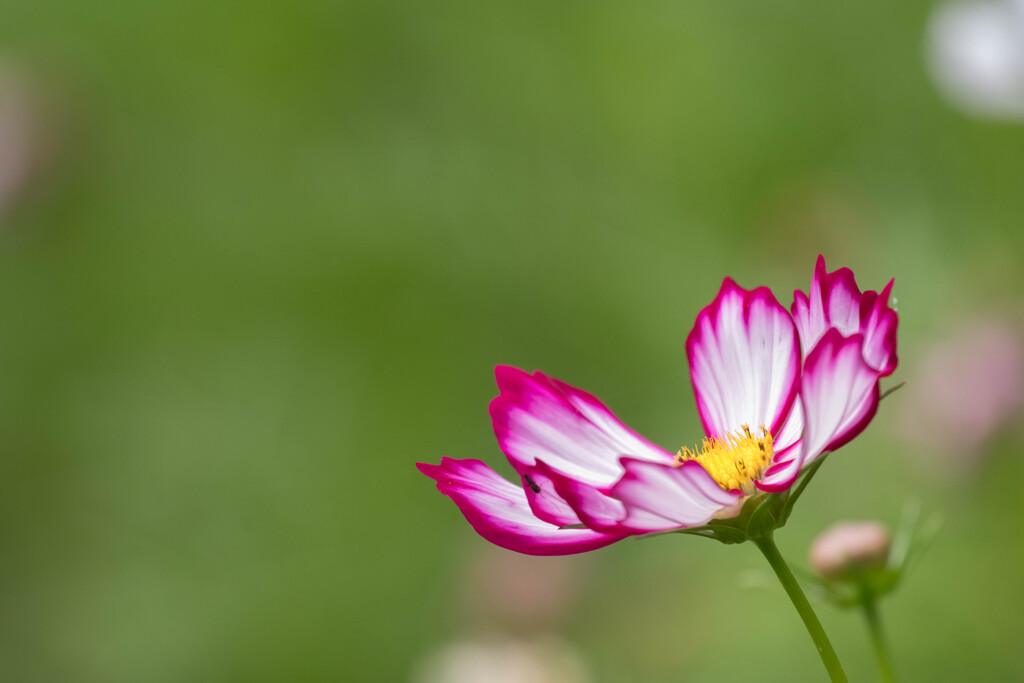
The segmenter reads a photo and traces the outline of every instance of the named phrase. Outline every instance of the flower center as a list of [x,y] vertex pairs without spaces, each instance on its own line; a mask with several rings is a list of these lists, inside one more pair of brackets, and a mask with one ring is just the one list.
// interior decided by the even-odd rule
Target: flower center
[[766,470],[774,454],[772,437],[768,429],[762,425],[760,437],[752,434],[749,426],[745,425],[734,433],[725,434],[724,438],[712,437],[704,439],[699,452],[684,447],[676,454],[675,463],[678,466],[689,460],[697,461],[723,490],[741,489],[747,495],[754,493],[754,483]]

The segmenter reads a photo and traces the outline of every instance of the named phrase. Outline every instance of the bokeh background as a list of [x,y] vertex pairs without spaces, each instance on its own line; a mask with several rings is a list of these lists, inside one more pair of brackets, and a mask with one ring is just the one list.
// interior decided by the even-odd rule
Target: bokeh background
[[[933,2],[818,3],[805,1],[461,2],[4,0],[0,13],[0,678],[15,681],[456,681],[453,671],[480,670],[468,679],[582,681],[791,681],[823,678],[811,641],[756,550],[681,536],[622,543],[582,557],[527,559],[492,549],[412,465],[446,456],[480,458],[509,475],[486,415],[496,363],[540,369],[599,395],[630,425],[670,449],[700,438],[684,353],[685,335],[726,274],[748,287],[770,285],[784,303],[809,284],[815,256],[853,268],[865,289],[897,279],[902,390],[886,400],[870,430],[827,462],[777,541],[796,564],[815,535],[837,519],[875,518],[894,526],[907,499],[946,519],[941,534],[904,587],[883,605],[900,675],[907,681],[1021,679],[1022,566],[1021,301],[1024,289],[1024,129],[1011,111],[970,110],[945,93],[930,64]],[[859,617],[822,606],[819,611],[852,680],[873,680],[872,653]]]

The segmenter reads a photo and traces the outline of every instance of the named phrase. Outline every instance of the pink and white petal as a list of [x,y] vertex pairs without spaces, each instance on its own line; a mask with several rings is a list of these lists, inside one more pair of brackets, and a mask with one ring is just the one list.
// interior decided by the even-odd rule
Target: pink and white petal
[[838,328],[845,337],[860,331],[861,293],[850,268],[841,268],[831,274],[827,272],[824,257],[819,254],[808,295],[798,290],[794,294],[794,301],[791,308],[804,353],[805,358],[829,328]]
[[580,553],[606,546],[622,539],[623,535],[608,534],[585,529],[561,529],[556,525],[538,519],[532,512],[523,489],[504,479],[479,460],[443,458],[440,465],[417,463],[417,467],[422,473],[436,481],[438,490],[453,500],[476,531],[488,541],[510,550],[531,555],[562,555]]
[[804,428],[798,456],[770,467],[758,485],[764,491],[780,491],[789,488],[802,469],[824,453],[836,450],[859,434],[873,418],[877,409],[879,397],[878,380],[881,374],[865,362],[863,355],[863,335],[857,334],[846,338],[835,328],[828,330],[806,360],[801,383],[801,399],[804,416]]
[[531,375],[521,370],[506,366],[498,366],[495,372],[500,394],[489,404],[493,425],[499,444],[513,466],[520,472],[541,460],[566,476],[598,486],[608,486],[618,480],[622,473],[619,458],[625,456],[657,462],[671,463],[673,455],[642,438],[626,426],[603,404],[591,395],[538,372]]
[[794,300],[791,306],[791,312],[804,354],[809,351],[808,339],[822,334],[825,328],[823,316],[820,308],[816,308],[817,322],[812,315],[810,300],[807,294],[801,290],[794,290]]
[[790,415],[782,429],[778,438],[774,440],[774,453],[770,466],[755,484],[760,490],[777,493],[788,489],[792,484],[800,470],[800,451],[803,428],[803,406],[798,398]]
[[801,445],[804,416],[804,410],[801,399],[798,398],[789,419],[783,429],[780,437],[790,442],[796,424],[800,424],[801,434],[797,440],[777,448],[771,464],[762,477],[755,484],[759,490],[774,493],[779,493],[790,488],[800,473],[802,463],[801,452]]
[[625,458],[622,462],[626,474],[612,488],[608,494],[624,503],[626,516],[619,524],[619,528],[635,533],[643,533],[699,526],[710,520],[717,512],[736,503],[743,495],[738,491],[723,491],[696,461],[688,461],[677,467]]
[[620,526],[620,521],[627,515],[622,502],[608,496],[606,491],[563,475],[541,461],[537,461],[536,465],[523,471],[524,489],[535,514],[546,521],[564,526],[576,524],[582,524],[592,530],[620,534],[627,533]]
[[773,434],[777,433],[790,411],[798,390],[800,355],[798,336],[791,316],[776,300],[771,291],[763,287],[748,291],[726,278],[713,302],[701,311],[687,340],[687,351],[693,385],[702,422],[707,435],[721,437],[746,425],[754,429],[766,425]]
[[769,468],[759,481],[755,482],[756,487],[763,491],[771,493],[780,493],[789,489],[796,480],[801,470],[801,459],[799,453],[794,450],[790,452],[789,457],[776,463]]
[[873,418],[877,409],[879,397],[878,380],[881,374],[866,362],[863,355],[864,338],[859,333],[846,338],[834,329],[826,333],[806,361],[801,386],[801,398],[803,402],[805,424],[801,450],[804,466],[823,453],[836,450],[859,434]]
[[535,466],[525,469],[520,473],[524,492],[531,510],[538,519],[562,527],[581,523],[580,518],[562,496],[557,492],[555,480],[559,475],[538,460]]
[[836,328],[846,337],[860,332],[865,338],[863,350],[866,362],[885,376],[891,374],[896,366],[896,330],[898,319],[896,312],[888,305],[893,281],[889,282],[882,292],[867,291],[861,294],[852,272],[847,267],[828,274],[823,256],[818,256],[811,287],[808,294],[796,290],[791,310],[800,336],[805,358],[816,345],[827,329]]
[[785,421],[777,434],[773,434],[773,449],[775,453],[773,460],[780,461],[800,441],[803,431],[803,412],[800,399],[798,395]]
[[611,533],[628,533],[621,525],[621,521],[628,515],[622,502],[611,497],[601,490],[588,484],[563,477],[555,480],[555,489],[573,510],[583,524],[593,530]]
[[883,377],[891,374],[895,369],[898,361],[896,353],[896,334],[898,322],[897,313],[888,304],[894,282],[891,279],[881,293],[870,291],[864,293],[861,300],[861,332],[864,336],[864,356],[869,365],[880,372]]

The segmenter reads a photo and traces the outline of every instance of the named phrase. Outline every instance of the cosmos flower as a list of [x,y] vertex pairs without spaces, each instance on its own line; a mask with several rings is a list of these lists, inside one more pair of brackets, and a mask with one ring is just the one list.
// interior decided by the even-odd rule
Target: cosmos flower
[[[630,430],[596,397],[546,375],[500,365],[495,373],[500,393],[489,406],[497,441],[521,480],[517,486],[479,460],[443,458],[439,465],[418,463],[419,470],[437,482],[437,489],[453,500],[479,535],[500,546],[527,554],[556,555],[586,552],[631,536],[670,531],[724,531],[728,521],[748,517],[754,501],[784,500],[803,470],[857,436],[874,417],[879,401],[879,380],[895,370],[897,314],[888,304],[892,281],[880,292],[861,292],[847,267],[828,274],[823,257],[818,258],[809,292],[796,291],[790,312],[764,286],[748,291],[726,277],[715,299],[699,313],[686,345],[694,393],[705,435],[701,446],[669,452]],[[775,527],[786,521],[775,512]]]

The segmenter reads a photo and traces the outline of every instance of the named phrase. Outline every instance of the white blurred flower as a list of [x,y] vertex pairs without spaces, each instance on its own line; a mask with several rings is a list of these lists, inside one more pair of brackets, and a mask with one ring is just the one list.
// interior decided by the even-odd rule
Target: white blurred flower
[[491,640],[466,640],[453,642],[436,653],[419,668],[412,677],[413,683],[479,683],[483,681],[490,683],[588,683],[591,679],[582,661],[575,651],[565,643],[554,638],[527,640],[504,638]]
[[981,116],[1024,121],[1024,0],[958,0],[938,5],[933,12],[928,33],[928,58],[933,77],[942,91],[953,104],[969,113]]

